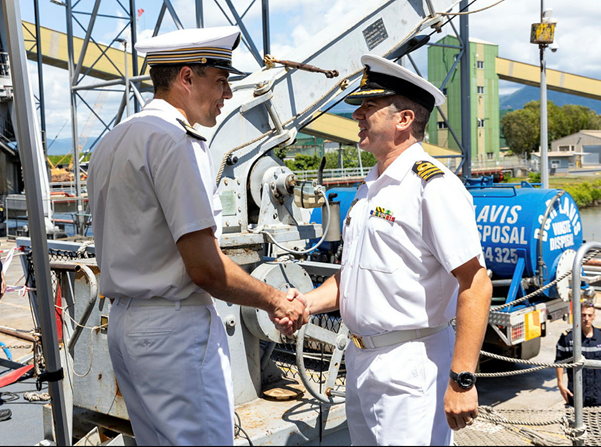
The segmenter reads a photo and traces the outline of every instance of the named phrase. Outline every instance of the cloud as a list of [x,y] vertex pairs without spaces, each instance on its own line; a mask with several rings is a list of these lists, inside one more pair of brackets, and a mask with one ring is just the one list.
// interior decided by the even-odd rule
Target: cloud
[[[545,9],[552,9],[552,17],[557,19],[555,41],[560,49],[555,53],[545,51],[548,69],[549,68],[601,79],[601,47],[598,43],[598,25],[601,20],[601,10],[598,0],[580,0],[576,2],[567,2],[563,0],[546,0]],[[539,61],[539,46],[530,43],[531,24],[540,22],[540,2],[519,0],[505,0],[504,2],[485,11],[470,15],[470,35],[498,44],[500,57],[538,65]],[[480,1],[473,4],[472,9],[477,9],[495,2],[492,0]]]
[[[556,39],[559,49],[556,53],[546,51],[547,67],[601,79],[601,47],[598,43],[598,25],[601,21],[601,8],[598,0],[581,0],[570,2],[563,0],[546,0],[545,6],[553,9],[553,17],[557,19]],[[271,53],[278,58],[293,59],[294,49],[310,40],[322,30],[337,23],[342,16],[354,9],[364,7],[368,2],[353,2],[346,0],[270,0]],[[470,36],[497,44],[500,57],[539,65],[539,46],[529,43],[531,24],[540,21],[540,1],[507,0],[487,10],[469,16]],[[44,70],[48,129],[48,138],[54,138],[60,130],[60,138],[69,137],[71,130],[70,123],[63,125],[71,118],[67,100],[68,96],[68,71],[45,66]],[[232,0],[241,15],[246,11],[245,24],[259,51],[263,54],[262,43],[261,2],[249,0]],[[139,38],[146,38],[152,35],[161,4],[158,0],[147,0],[138,3],[138,8],[145,8],[145,13],[137,21]],[[40,1],[42,25],[64,31],[65,8]],[[195,0],[174,0],[173,5],[185,27],[196,27]],[[205,26],[221,26],[231,24],[214,1],[204,1]],[[234,54],[234,65],[246,71],[258,70],[259,65],[246,47],[242,45]],[[123,21],[99,19],[96,26],[104,33],[102,39],[109,42],[123,25]],[[422,75],[427,76],[427,47],[416,51],[413,57]],[[117,2],[102,2],[102,14],[124,15]],[[108,98],[101,113],[114,113],[118,109],[119,93]],[[23,19],[34,22],[31,3],[26,1],[21,4]],[[83,105],[79,108],[78,119],[81,128],[89,118],[89,110]],[[168,12],[160,32],[167,32],[177,29]],[[476,0],[470,8],[474,10],[491,5],[498,0]],[[31,78],[37,93],[37,72],[34,64],[29,63]],[[515,89],[518,84],[500,83],[503,93]],[[447,25],[443,33],[431,36],[435,42],[453,29]],[[230,19],[232,15],[224,0],[217,0]],[[91,104],[96,103],[92,92],[87,97]],[[74,30],[80,35],[84,31],[77,25]],[[453,22],[459,30],[459,21],[457,17]],[[93,132],[99,132],[99,123]]]

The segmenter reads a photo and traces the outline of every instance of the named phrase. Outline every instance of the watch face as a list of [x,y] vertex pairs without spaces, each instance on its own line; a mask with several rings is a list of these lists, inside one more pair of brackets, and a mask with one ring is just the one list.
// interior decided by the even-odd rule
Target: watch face
[[475,377],[472,373],[468,372],[462,372],[457,375],[457,382],[461,388],[469,388],[473,386],[475,382]]

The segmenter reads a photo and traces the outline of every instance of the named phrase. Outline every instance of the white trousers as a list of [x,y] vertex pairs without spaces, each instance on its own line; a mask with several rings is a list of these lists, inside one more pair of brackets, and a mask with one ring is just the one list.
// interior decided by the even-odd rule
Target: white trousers
[[453,438],[452,431],[447,424],[444,409],[444,397],[449,379],[449,373],[455,337],[453,328],[449,327],[445,330],[422,339],[379,349],[358,349],[352,342],[346,352],[347,377],[346,382],[346,413],[352,444],[369,446],[382,445],[401,445],[414,446],[433,445],[448,446],[452,444]]
[[213,305],[182,306],[178,311],[175,306],[129,306],[127,300],[119,300],[111,308],[109,321],[108,338],[109,350],[118,384],[126,405],[136,440],[138,445],[234,445],[234,404],[229,353],[225,329]]

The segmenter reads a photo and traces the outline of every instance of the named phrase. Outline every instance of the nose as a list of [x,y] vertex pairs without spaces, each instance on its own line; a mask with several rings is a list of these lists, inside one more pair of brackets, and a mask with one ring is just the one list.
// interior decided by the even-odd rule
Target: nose
[[355,120],[359,121],[361,119],[365,117],[364,108],[363,110],[363,105],[362,105],[356,109],[352,114],[352,118]]
[[231,99],[233,96],[233,92],[232,92],[230,82],[226,83],[226,88],[225,86],[223,97],[226,99]]

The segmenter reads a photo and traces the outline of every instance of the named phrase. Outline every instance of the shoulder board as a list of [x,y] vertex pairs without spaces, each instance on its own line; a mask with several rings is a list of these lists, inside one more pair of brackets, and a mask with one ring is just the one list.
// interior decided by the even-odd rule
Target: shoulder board
[[193,137],[202,141],[206,141],[206,138],[205,138],[193,127],[184,121],[178,118],[177,121],[183,126],[186,131],[187,134]]
[[430,162],[424,161],[417,161],[411,170],[424,180],[427,181],[435,177],[444,175],[444,172],[439,168]]
[[563,332],[564,337],[565,336],[567,336],[571,331],[571,329],[569,329]]

